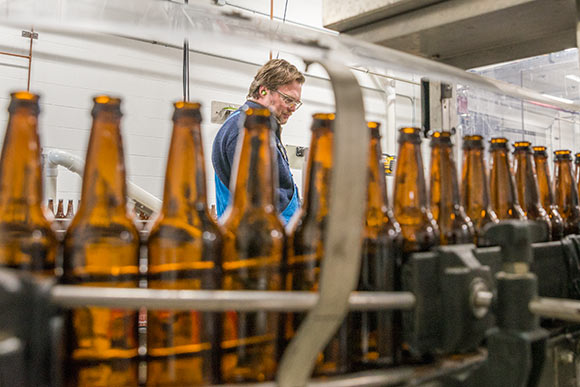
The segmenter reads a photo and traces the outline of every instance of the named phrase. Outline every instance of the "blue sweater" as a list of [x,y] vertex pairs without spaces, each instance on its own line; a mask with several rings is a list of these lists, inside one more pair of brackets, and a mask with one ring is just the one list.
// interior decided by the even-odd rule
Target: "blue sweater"
[[[230,192],[227,187],[231,187],[230,177],[239,133],[242,129],[245,118],[243,111],[244,107],[257,108],[265,108],[264,106],[252,101],[247,101],[244,105],[230,115],[218,132],[214,140],[212,150],[212,163],[215,171],[215,175],[217,210],[218,215],[221,216],[229,203],[230,197]],[[285,149],[282,144],[280,138],[280,127],[277,122],[273,120],[275,127],[278,171],[279,183],[276,191],[277,195],[277,210],[286,224],[293,214],[300,206],[297,188],[292,177]]]

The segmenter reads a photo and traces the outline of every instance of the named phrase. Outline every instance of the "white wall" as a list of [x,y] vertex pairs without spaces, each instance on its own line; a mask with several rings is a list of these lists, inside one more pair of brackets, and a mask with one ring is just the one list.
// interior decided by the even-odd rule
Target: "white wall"
[[[100,35],[78,37],[40,31],[38,40],[34,40],[31,79],[31,91],[41,94],[40,134],[44,150],[63,149],[84,158],[91,122],[92,96],[103,93],[122,97],[124,117],[122,121],[128,178],[156,196],[162,198],[166,158],[171,132],[172,103],[182,97],[182,53],[180,49],[112,36]],[[213,175],[210,159],[212,141],[220,125],[209,123],[211,100],[242,104],[248,87],[260,64],[267,61],[269,52],[264,52],[262,63],[250,64],[237,60],[254,60],[249,58],[224,59],[192,52],[190,73],[191,99],[202,103],[202,109],[209,202],[215,202]],[[310,137],[311,115],[316,112],[330,112],[334,110],[332,93],[329,82],[317,76],[325,76],[323,69],[311,65],[303,91],[304,106],[293,116],[283,131],[283,144],[308,146]],[[6,110],[10,92],[26,88],[27,60],[0,55],[0,142],[3,138],[7,120]],[[375,81],[362,72],[355,72],[363,86],[368,119],[385,123],[385,100]],[[409,100],[397,99],[397,123],[410,125],[414,115],[419,124],[418,89],[415,85],[397,82],[398,91],[418,98],[414,114]],[[21,29],[0,27],[0,51],[27,54],[29,40],[21,37]],[[76,199],[80,198],[81,178],[59,167],[58,190],[57,198]],[[293,2],[289,2],[288,15],[303,23],[314,23],[314,19],[318,20],[318,12],[300,12]],[[386,148],[394,149],[395,133],[385,135]],[[237,1],[247,7],[258,6],[257,2]],[[304,64],[292,59],[299,69],[304,70]],[[191,50],[197,49],[192,41]]]

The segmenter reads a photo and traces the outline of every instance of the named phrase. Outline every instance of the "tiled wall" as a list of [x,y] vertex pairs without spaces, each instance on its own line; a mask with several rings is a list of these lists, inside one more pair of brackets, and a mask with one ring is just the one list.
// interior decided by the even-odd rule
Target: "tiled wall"
[[[124,117],[122,122],[128,178],[157,197],[162,197],[166,158],[171,132],[172,103],[182,97],[182,51],[175,48],[112,36],[102,35],[76,37],[71,35],[55,34],[40,30],[38,40],[34,40],[31,79],[31,91],[42,94],[40,124],[41,140],[45,150],[62,149],[84,158],[91,122],[90,112],[93,96],[104,93],[122,97]],[[220,125],[210,124],[210,104],[214,100],[240,104],[244,102],[248,87],[259,66],[232,59],[225,59],[192,52],[190,73],[191,99],[202,103],[203,126],[208,184],[208,196],[210,203],[215,202],[213,175],[210,161],[212,141]],[[283,132],[283,143],[294,145],[309,145],[311,115],[315,112],[334,111],[329,81],[308,76],[303,91],[304,106],[290,119]],[[10,91],[26,89],[27,71],[27,60],[0,55],[0,141],[2,141],[7,120],[6,110]],[[364,91],[368,120],[385,121],[385,96],[365,74],[357,73],[360,83],[368,86]],[[0,50],[27,55],[29,40],[21,37],[21,29],[0,27]],[[80,198],[81,178],[59,167],[57,198],[76,199]],[[411,124],[413,113],[409,100],[397,99],[397,124]],[[413,84],[397,83],[397,92],[416,97],[418,106],[419,89]],[[314,66],[307,72],[324,76],[322,70]],[[394,142],[394,133],[385,135],[385,141]],[[419,107],[415,106],[415,118],[419,117]],[[295,62],[298,68],[304,70],[303,63]],[[268,59],[268,52],[264,52],[263,63]]]

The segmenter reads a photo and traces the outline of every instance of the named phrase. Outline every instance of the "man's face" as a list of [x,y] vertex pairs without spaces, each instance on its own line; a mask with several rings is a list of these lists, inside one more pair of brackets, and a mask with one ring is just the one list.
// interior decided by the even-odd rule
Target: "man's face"
[[301,98],[302,85],[299,82],[296,81],[283,85],[276,90],[268,90],[268,93],[262,102],[266,106],[271,110],[276,117],[278,121],[282,125],[286,123],[292,114],[297,108],[297,104]]

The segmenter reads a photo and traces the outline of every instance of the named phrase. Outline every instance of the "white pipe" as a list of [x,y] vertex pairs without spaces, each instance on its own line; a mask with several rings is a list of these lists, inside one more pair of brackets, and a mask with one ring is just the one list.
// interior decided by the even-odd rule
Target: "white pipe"
[[[84,161],[79,157],[61,150],[50,150],[45,155],[46,162],[45,166],[47,193],[47,197],[56,199],[56,181],[58,173],[57,166],[62,166],[82,177],[84,170]],[[143,189],[131,181],[127,181],[127,187],[128,197],[140,203],[155,212],[160,212],[162,201],[153,195]]]

